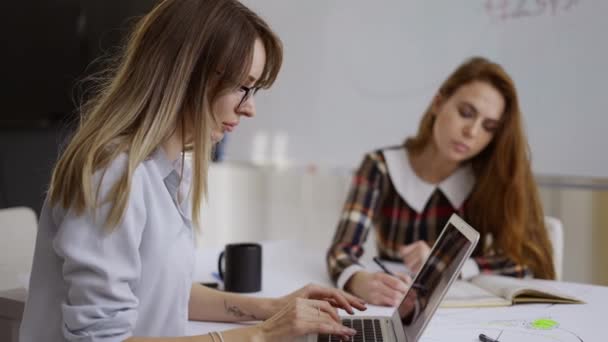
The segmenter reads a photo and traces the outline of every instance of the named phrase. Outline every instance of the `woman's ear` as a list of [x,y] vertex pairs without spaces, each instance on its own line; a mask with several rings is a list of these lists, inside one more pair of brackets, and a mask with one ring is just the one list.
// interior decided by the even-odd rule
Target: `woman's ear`
[[444,101],[443,96],[439,93],[437,93],[434,97],[432,101],[431,112],[433,116],[436,116],[438,112],[439,113]]

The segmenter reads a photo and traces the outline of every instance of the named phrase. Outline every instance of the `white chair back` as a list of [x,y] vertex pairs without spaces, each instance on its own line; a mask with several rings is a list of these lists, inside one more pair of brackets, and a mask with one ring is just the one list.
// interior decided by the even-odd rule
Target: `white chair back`
[[563,272],[563,264],[564,242],[564,234],[562,222],[558,219],[554,217],[546,216],[545,219],[545,224],[549,238],[551,242],[553,250],[553,262],[555,270],[556,276],[556,280],[561,280]]
[[37,228],[37,218],[35,213],[32,209],[25,207],[13,207],[15,208],[0,209],[0,290],[21,287],[29,274],[33,258]]

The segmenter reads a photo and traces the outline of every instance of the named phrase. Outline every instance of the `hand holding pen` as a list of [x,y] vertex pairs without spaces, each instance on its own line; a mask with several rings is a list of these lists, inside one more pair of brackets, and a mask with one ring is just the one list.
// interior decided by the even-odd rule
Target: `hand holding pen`
[[379,257],[375,256],[377,257],[373,257],[373,261],[387,274],[400,279],[409,284],[415,276],[411,270],[404,265],[403,267],[404,267],[405,274],[397,274],[388,269],[384,264]]
[[407,276],[403,275],[391,275],[385,272],[372,272],[365,270],[361,270],[354,273],[347,282],[344,287],[346,290],[363,299],[370,304],[384,306],[397,306],[401,301],[408,289],[408,285]]

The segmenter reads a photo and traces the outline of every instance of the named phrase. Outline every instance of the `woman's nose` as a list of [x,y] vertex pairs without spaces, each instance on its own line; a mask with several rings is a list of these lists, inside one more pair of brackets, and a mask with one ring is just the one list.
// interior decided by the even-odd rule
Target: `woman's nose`
[[251,96],[237,108],[237,113],[249,117],[254,117],[256,113],[256,111],[255,100],[253,96]]
[[469,137],[475,137],[478,135],[481,128],[481,123],[477,121],[465,125],[464,130],[465,135]]

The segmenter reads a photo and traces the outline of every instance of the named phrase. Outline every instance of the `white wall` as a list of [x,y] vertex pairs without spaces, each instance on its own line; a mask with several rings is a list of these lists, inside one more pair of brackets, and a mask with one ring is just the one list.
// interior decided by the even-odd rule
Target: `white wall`
[[203,232],[201,242],[202,247],[215,246],[233,242],[291,239],[302,241],[305,245],[316,244],[329,247],[351,180],[351,175],[349,171],[297,169],[284,170],[272,167],[259,167],[229,163],[220,163],[211,165],[209,176],[209,200],[202,212]]
[[[442,0],[381,1],[355,0],[243,0],[267,19],[283,40],[285,47],[285,64],[277,84],[268,92],[262,92],[257,99],[258,117],[242,124],[228,140],[227,155],[231,160],[252,160],[252,148],[257,145],[255,136],[266,135],[269,141],[265,155],[271,159],[273,137],[284,134],[288,137],[286,153],[279,156],[300,164],[312,162],[323,165],[354,167],[365,152],[378,147],[399,143],[415,131],[419,118],[441,81],[465,58],[478,54],[497,60],[512,74],[519,89],[533,155],[534,169],[539,174],[608,177],[608,159],[600,157],[607,142],[604,131],[608,124],[604,101],[605,81],[608,77],[608,47],[602,34],[608,30],[608,2],[601,0],[470,0],[464,1]],[[512,17],[523,10],[528,12],[527,16]],[[506,4],[504,12],[498,5]]]
[[[258,241],[284,239],[294,239],[316,247],[329,247],[350,185],[351,173],[336,170],[280,169],[269,167],[256,167],[231,163],[212,164],[209,176],[209,205],[203,209],[203,232],[201,242],[202,248],[215,247],[232,242]],[[563,269],[563,280],[608,285],[608,271],[604,264],[607,254],[606,249],[608,216],[605,209],[608,202],[608,191],[594,191],[575,189],[541,188],[541,197],[545,214],[562,220],[564,231]],[[374,249],[373,239],[368,239],[366,250]],[[365,254],[366,259],[376,254],[372,251]]]

